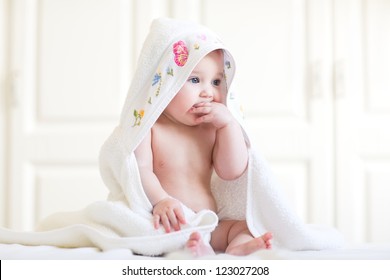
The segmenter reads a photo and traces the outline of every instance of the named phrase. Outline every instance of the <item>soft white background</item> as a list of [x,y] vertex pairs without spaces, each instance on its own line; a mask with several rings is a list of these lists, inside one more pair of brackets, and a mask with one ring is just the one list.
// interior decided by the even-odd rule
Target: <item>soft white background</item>
[[97,159],[100,147],[117,122],[141,46],[153,17],[165,16],[195,20],[216,31],[232,50],[238,65],[235,90],[241,97],[247,121],[256,145],[269,160],[293,206],[305,221],[337,226],[351,242],[390,242],[390,0],[127,0],[0,0],[0,225],[29,231],[41,219],[52,212],[77,210],[98,199],[105,199],[107,192],[99,176]]

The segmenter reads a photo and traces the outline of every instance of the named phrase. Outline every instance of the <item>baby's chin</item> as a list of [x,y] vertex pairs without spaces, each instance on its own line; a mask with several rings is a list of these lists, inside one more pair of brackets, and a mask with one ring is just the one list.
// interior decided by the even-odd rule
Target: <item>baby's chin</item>
[[183,124],[187,125],[188,126],[197,126],[201,124],[202,123],[200,123],[196,120],[204,114],[196,114],[190,113],[188,117],[183,120]]

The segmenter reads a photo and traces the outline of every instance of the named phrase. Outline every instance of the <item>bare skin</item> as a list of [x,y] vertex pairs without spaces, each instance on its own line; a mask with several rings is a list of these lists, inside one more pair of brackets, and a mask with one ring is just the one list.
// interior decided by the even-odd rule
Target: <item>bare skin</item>
[[[253,238],[251,235],[247,242],[242,243],[236,242],[239,244],[231,244],[227,249],[226,247],[225,253],[233,255],[242,256],[251,254],[259,250],[266,249],[271,249],[272,245],[271,243],[272,237],[271,233],[267,232],[267,233],[257,238]],[[189,239],[186,244],[186,248],[195,256],[200,256],[216,254],[215,253],[214,249],[207,244],[203,242],[199,233],[195,232],[191,234]],[[216,234],[213,235],[215,238]]]
[[[213,51],[202,59],[193,71],[180,91],[176,95],[152,128],[150,132],[136,149],[135,153],[139,167],[141,178],[146,194],[153,206],[154,228],[158,228],[162,225],[167,232],[180,230],[180,225],[186,223],[180,201],[196,212],[204,209],[208,209],[216,212],[216,203],[212,195],[210,187],[211,176],[214,170],[223,180],[234,180],[243,174],[247,168],[248,158],[247,148],[241,128],[225,105],[226,89],[223,78],[223,55],[221,51]],[[186,244],[187,249],[198,256],[216,251],[224,252],[235,255],[248,255],[258,250],[271,248],[272,235],[267,233],[260,237],[254,238],[250,233],[245,221],[221,221],[212,235],[210,244],[212,248],[205,244],[198,233],[193,233]]]

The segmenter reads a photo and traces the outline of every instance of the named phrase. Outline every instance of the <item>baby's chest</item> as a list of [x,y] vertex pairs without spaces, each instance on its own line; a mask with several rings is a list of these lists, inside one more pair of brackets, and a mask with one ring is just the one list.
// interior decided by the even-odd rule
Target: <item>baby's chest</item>
[[153,156],[155,164],[157,163],[160,167],[175,168],[178,166],[183,167],[187,165],[194,167],[200,165],[211,162],[214,144],[214,139],[210,135],[199,133],[159,133],[154,135],[152,141]]

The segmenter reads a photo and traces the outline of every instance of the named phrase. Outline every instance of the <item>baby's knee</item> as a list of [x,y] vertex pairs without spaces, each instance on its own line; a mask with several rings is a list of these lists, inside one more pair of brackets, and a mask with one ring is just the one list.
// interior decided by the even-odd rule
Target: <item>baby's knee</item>
[[237,220],[233,226],[234,228],[235,226],[238,230],[242,231],[247,230],[249,231],[246,221],[247,220]]
[[238,220],[234,222],[234,223],[230,229],[229,236],[237,236],[237,234],[246,234],[251,235],[249,229],[245,220]]

